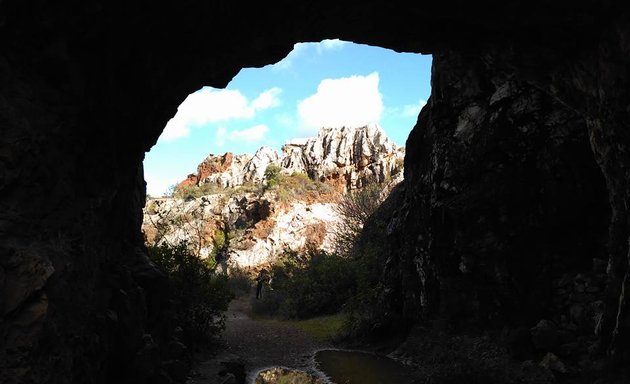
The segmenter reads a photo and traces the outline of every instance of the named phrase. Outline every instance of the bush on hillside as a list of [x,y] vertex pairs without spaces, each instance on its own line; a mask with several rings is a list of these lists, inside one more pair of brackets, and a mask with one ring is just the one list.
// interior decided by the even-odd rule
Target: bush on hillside
[[391,239],[387,236],[387,229],[392,213],[402,197],[403,190],[399,188],[394,188],[386,199],[369,216],[364,222],[362,229],[348,250],[356,272],[357,280],[357,293],[348,301],[346,308],[349,320],[346,329],[349,335],[378,337],[393,333],[405,332],[406,322],[401,318],[400,305],[400,289],[406,277],[393,273],[397,270],[405,270],[397,264],[401,262],[392,251]]
[[302,319],[322,315],[337,313],[341,310],[346,301],[353,295],[356,289],[356,282],[351,261],[319,250],[312,249],[300,254],[290,250],[285,251],[279,262],[272,267],[271,273],[272,279],[261,300],[254,300],[253,307],[254,312],[260,314],[279,315],[286,318],[297,318]]
[[195,256],[190,252],[187,244],[183,242],[173,246],[166,244],[149,247],[149,255],[153,262],[165,272],[169,278],[172,289],[172,298],[177,322],[182,328],[186,342],[193,345],[217,335],[224,327],[224,314],[233,296],[228,287],[227,276],[223,274],[217,274],[205,260]]
[[353,250],[362,232],[364,226],[370,217],[378,208],[384,200],[383,185],[377,184],[370,184],[360,190],[347,193],[340,201],[335,209],[341,220],[333,231],[334,236],[333,239],[336,253],[347,257],[351,256]]
[[270,164],[267,168],[265,172],[266,185],[264,190],[276,190],[278,197],[281,201],[288,201],[293,198],[302,196],[310,192],[317,193],[328,193],[332,190],[328,185],[317,180],[313,180],[303,173],[297,172],[287,175],[282,173],[282,169],[278,165]]
[[174,185],[169,188],[169,191],[166,196],[187,200],[198,198],[209,195],[224,194],[229,197],[239,193],[262,193],[262,186],[255,183],[247,183],[235,187],[225,188],[213,183],[205,183],[198,185]]

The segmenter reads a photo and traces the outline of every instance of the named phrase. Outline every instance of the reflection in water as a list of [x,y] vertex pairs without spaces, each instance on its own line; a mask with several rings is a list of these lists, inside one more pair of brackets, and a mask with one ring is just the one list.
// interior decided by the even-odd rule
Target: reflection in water
[[408,367],[386,357],[367,353],[335,350],[323,350],[316,353],[315,358],[318,369],[327,375],[332,382],[340,384],[410,384],[414,382],[412,372]]
[[259,373],[255,380],[255,384],[325,384],[325,382],[320,379],[301,371],[292,370],[276,367],[265,370]]

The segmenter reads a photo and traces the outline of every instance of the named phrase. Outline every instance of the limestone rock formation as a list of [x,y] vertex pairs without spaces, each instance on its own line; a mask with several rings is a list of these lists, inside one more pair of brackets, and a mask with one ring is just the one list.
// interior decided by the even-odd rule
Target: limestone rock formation
[[[232,187],[243,184],[245,180],[245,175],[243,169],[251,160],[251,156],[247,155],[234,155],[229,152],[221,156],[210,155],[198,166],[196,175],[192,175],[195,182],[188,184],[196,185],[210,183],[215,184],[223,188]],[[192,179],[190,174],[187,180]],[[186,179],[185,181],[181,183],[186,183]]]
[[145,209],[142,229],[145,235],[145,240],[148,245],[175,244],[186,241],[194,252],[202,258],[213,257],[226,266],[247,269],[270,264],[286,250],[302,250],[308,247],[314,247],[329,252],[333,250],[332,243],[333,230],[339,218],[330,196],[320,196],[320,200],[295,198],[288,202],[278,201],[276,193],[271,191],[262,194],[226,190],[222,193],[217,193],[194,199],[168,198],[151,199]]
[[404,155],[404,148],[399,148],[389,139],[381,128],[376,123],[361,127],[321,128],[316,138],[310,138],[300,142],[288,142],[282,148],[283,154],[280,165],[288,172],[304,172],[312,178],[324,181],[339,180],[346,189],[359,188],[373,182],[381,183],[392,177],[402,177],[402,167]]
[[[383,191],[388,191],[402,179],[404,150],[394,145],[377,124],[353,128],[322,128],[316,137],[284,144],[282,158],[272,148],[262,147],[252,156],[227,153],[222,156],[210,155],[197,167],[197,174],[190,175],[179,185],[184,187],[211,185],[219,187],[213,193],[200,197],[151,199],[144,211],[143,230],[148,245],[189,243],[200,257],[217,257],[218,247],[225,246],[216,242],[217,237],[230,237],[230,246],[225,248],[222,262],[239,268],[250,268],[270,263],[286,250],[301,250],[308,246],[332,252],[332,237],[339,218],[335,208],[344,191],[359,188],[370,183],[386,184]],[[295,174],[306,174],[316,183],[328,183],[342,190],[335,192],[313,193],[307,196],[294,196],[280,203],[278,193],[272,190],[264,191],[265,171],[270,164],[279,165],[282,173],[288,176]],[[240,187],[246,183],[258,192],[246,192]]]
[[381,183],[393,179],[397,182],[402,181],[403,171],[404,148],[399,148],[386,135],[382,128],[375,123],[361,127],[349,127],[321,128],[316,137],[290,141],[283,145],[281,157],[273,148],[262,147],[252,156],[227,153],[221,156],[210,155],[198,166],[196,174],[192,174],[179,184],[185,186],[192,185],[215,184],[223,188],[239,186],[247,182],[260,182],[264,180],[264,172],[269,164],[279,165],[285,174],[304,173],[313,179],[334,184],[343,190],[349,190],[359,188],[371,183]]
[[258,149],[254,155],[245,166],[243,180],[253,182],[262,182],[264,179],[264,175],[265,171],[269,165],[277,163],[279,159],[277,152],[271,148],[265,146]]

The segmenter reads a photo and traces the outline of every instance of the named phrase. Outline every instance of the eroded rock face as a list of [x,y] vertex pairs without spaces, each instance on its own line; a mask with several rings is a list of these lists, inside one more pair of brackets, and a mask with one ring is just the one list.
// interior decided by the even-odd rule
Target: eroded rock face
[[404,149],[396,146],[377,124],[360,127],[321,128],[317,137],[291,141],[283,144],[281,156],[272,148],[262,147],[252,156],[244,154],[235,156],[228,152],[222,156],[210,155],[198,166],[196,174],[189,175],[180,185],[200,185],[211,183],[223,188],[240,186],[246,183],[259,183],[265,180],[264,172],[270,164],[278,165],[284,174],[301,173],[307,174],[312,179],[330,183],[345,191],[360,188],[371,183],[382,183],[393,179],[397,182],[402,181],[403,169]]
[[[194,252],[203,258],[215,257],[223,266],[240,268],[246,270],[270,264],[286,250],[302,251],[309,246],[329,252],[333,250],[332,238],[335,227],[340,217],[336,210],[335,198],[331,195],[311,196],[307,198],[296,197],[287,202],[278,200],[277,194],[272,190],[262,194],[228,191],[192,199],[164,198],[151,200],[144,211],[143,230],[147,245],[174,244],[186,241]],[[219,237],[221,242],[217,243]]]
[[[510,327],[518,334],[520,327],[532,331],[517,343],[550,351],[588,370],[591,362],[612,346],[600,343],[606,333],[606,312],[603,308],[602,282],[608,280],[608,293],[615,284],[615,274],[603,275],[602,260],[609,258],[609,268],[618,264],[609,244],[619,226],[608,224],[622,208],[610,207],[611,185],[601,167],[592,157],[593,143],[601,139],[580,110],[566,104],[566,99],[547,93],[539,78],[527,79],[502,67],[507,62],[518,69],[522,63],[511,61],[520,55],[490,50],[472,53],[449,51],[434,55],[432,94],[407,142],[404,191],[392,205],[399,206],[389,218],[390,246],[395,250],[387,261],[382,279],[390,286],[388,292],[398,291],[385,305],[399,305],[394,310],[410,322],[429,321],[447,329]],[[623,318],[625,314],[617,306],[621,296],[609,294],[608,310]],[[626,336],[616,335],[617,349]],[[585,280],[592,287],[587,291]],[[625,151],[626,143],[618,151]]]
[[[582,269],[587,252],[598,253],[599,243],[609,243],[604,256],[608,261],[600,338],[602,352],[618,353],[628,347],[628,258],[630,179],[629,131],[628,14],[621,1],[558,1],[542,3],[508,0],[499,7],[493,2],[418,2],[401,7],[391,1],[262,3],[204,2],[143,4],[93,1],[89,3],[4,0],[0,9],[0,234],[0,278],[3,312],[0,324],[0,381],[10,383],[42,383],[167,382],[151,354],[168,340],[167,287],[145,257],[140,232],[144,190],[141,161],[183,99],[202,85],[225,86],[240,69],[280,61],[297,42],[334,37],[401,50],[436,54],[432,97],[407,145],[405,193],[392,228],[398,241],[400,274],[402,296],[413,315],[455,314],[462,282],[469,288],[461,311],[482,325],[521,313],[500,296],[509,292],[520,303],[539,296],[558,269],[555,260],[569,268]],[[601,201],[601,179],[588,163],[594,157],[603,177],[608,209],[586,207],[582,197]],[[592,153],[582,147],[579,131],[584,123]],[[599,223],[603,211],[611,213],[607,223]],[[471,156],[467,162],[455,149]]]
[[245,180],[244,168],[251,160],[251,156],[247,155],[234,155],[229,152],[221,156],[210,155],[198,166],[196,175],[194,175],[195,182],[191,185],[197,185],[211,183],[223,188],[233,187],[238,185],[242,185]]
[[310,178],[327,181],[340,179],[342,185],[348,190],[359,188],[371,183],[382,183],[391,177],[402,176],[402,161],[404,157],[404,149],[398,147],[387,137],[382,128],[375,124],[361,127],[324,128],[320,130],[317,137],[285,144],[282,149],[283,153],[280,165],[289,172],[302,172],[308,174]]

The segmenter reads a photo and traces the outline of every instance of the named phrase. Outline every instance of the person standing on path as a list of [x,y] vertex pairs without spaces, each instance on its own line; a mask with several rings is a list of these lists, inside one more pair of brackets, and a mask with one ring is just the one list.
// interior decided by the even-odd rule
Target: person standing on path
[[257,283],[256,290],[256,299],[262,298],[262,291],[264,284],[267,279],[267,273],[265,269],[261,270],[256,278]]

